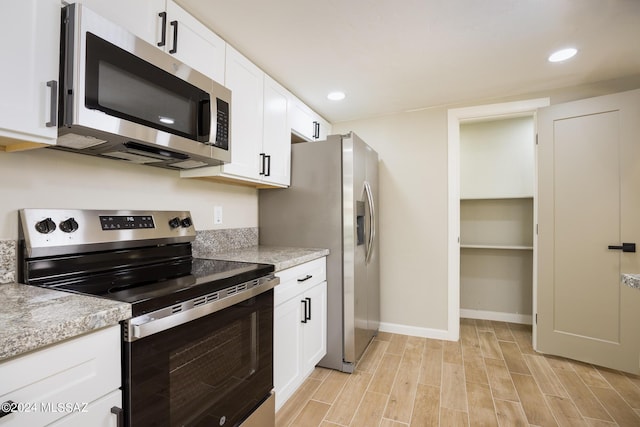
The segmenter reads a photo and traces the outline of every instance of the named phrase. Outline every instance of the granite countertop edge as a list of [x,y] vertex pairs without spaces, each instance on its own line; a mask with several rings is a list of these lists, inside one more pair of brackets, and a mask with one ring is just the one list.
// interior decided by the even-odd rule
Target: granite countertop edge
[[637,289],[640,289],[640,274],[623,274],[622,273],[621,278],[622,283],[629,287]]
[[246,248],[229,251],[217,252],[207,252],[205,251],[193,253],[195,257],[199,258],[216,259],[230,261],[252,262],[257,263],[274,264],[276,273],[277,272],[329,255],[330,250],[321,248],[309,248],[287,247],[258,245]]
[[[14,283],[0,284],[0,297],[5,303],[0,312],[0,352],[0,363],[15,357],[95,330],[114,325],[131,317],[131,305],[96,297],[76,294]],[[329,249],[264,246],[260,245],[231,251],[194,253],[194,257],[225,260],[273,264],[277,272],[329,255]]]
[[131,305],[106,299],[41,288],[16,283],[0,284],[0,297],[4,302],[3,307],[0,311],[0,362],[93,331],[106,327],[116,325],[121,321],[131,317]]

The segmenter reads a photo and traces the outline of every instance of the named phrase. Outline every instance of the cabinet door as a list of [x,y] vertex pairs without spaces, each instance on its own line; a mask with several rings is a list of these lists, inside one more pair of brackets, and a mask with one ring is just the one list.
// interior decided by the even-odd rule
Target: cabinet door
[[331,125],[296,97],[291,94],[290,101],[289,118],[291,130],[308,141],[325,140],[331,129]]
[[156,45],[161,40],[162,20],[159,14],[165,11],[165,0],[150,0],[142,1],[120,0],[82,0],[78,2],[85,5],[92,10],[107,19],[123,27],[137,36],[151,44]]
[[[10,401],[40,405],[30,411],[12,413],[0,419],[0,424],[4,427],[14,427],[47,425],[61,418],[70,412],[68,408],[57,409],[57,403],[88,403],[119,389],[121,385],[121,366],[120,327],[115,325],[87,334],[10,359],[0,364],[0,402]],[[96,424],[88,423],[87,426]]]
[[290,100],[289,119],[292,132],[294,132],[308,141],[312,141],[314,134],[314,113],[303,103],[298,98],[291,96]]
[[331,130],[332,128],[330,124],[323,119],[322,119],[318,117],[316,119],[318,123],[319,130],[317,135],[318,135],[317,139],[320,140],[325,140],[330,133],[331,135]]
[[82,407],[80,412],[75,412],[49,425],[48,427],[120,427],[118,423],[117,415],[111,412],[112,407],[122,409],[122,391],[117,390],[89,404],[86,408]]
[[302,379],[301,368],[302,339],[301,335],[302,331],[301,322],[302,316],[300,298],[295,297],[274,308],[274,386],[276,393],[276,411],[294,393]]
[[263,181],[271,183],[286,185],[290,185],[290,170],[291,144],[290,131],[288,125],[287,109],[288,103],[288,92],[280,85],[265,74],[264,87],[264,122],[263,145],[263,152],[269,156],[268,167],[265,175]]
[[232,151],[232,160],[230,164],[224,165],[224,173],[254,179],[260,179],[263,127],[263,95],[264,73],[246,58],[230,46],[227,46],[226,63],[226,73],[225,86],[232,91],[231,137]]
[[304,335],[303,350],[303,376],[311,372],[315,366],[326,353],[326,324],[327,320],[326,316],[327,304],[327,283],[323,282],[309,290],[304,296],[308,307],[308,318],[307,323],[303,324]]
[[[173,54],[177,59],[222,84],[225,79],[225,42],[200,22],[171,0],[167,0],[166,6],[167,18],[166,36],[167,42],[166,51]],[[174,36],[175,25],[177,25],[177,44]],[[170,52],[175,48],[176,52]]]
[[0,28],[0,36],[3,40],[2,57],[3,65],[0,77],[0,90],[2,101],[0,105],[0,137],[5,137],[41,143],[53,144],[57,135],[57,85],[59,70],[60,0],[22,0],[3,3],[3,14],[6,18]]

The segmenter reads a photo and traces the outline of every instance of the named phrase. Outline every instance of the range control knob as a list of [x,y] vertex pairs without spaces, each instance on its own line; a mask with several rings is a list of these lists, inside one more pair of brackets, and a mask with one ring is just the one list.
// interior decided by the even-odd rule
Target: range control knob
[[191,226],[192,225],[192,221],[190,217],[185,217],[185,218],[181,220],[181,225],[182,227],[187,228]]
[[79,227],[77,221],[72,217],[66,220],[62,221],[59,225],[60,229],[64,232],[66,233],[70,233],[75,232],[78,228]]
[[180,219],[177,217],[173,217],[175,218],[170,219],[168,223],[171,229],[176,229],[174,228],[180,227],[181,223]]
[[38,232],[44,234],[48,234],[52,232],[56,229],[56,225],[52,220],[51,218],[47,218],[45,219],[40,221],[36,223],[35,227]]

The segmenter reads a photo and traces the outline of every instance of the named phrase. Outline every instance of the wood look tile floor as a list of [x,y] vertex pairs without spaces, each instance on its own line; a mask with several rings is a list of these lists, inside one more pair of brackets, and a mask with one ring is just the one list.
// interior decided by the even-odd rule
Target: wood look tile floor
[[276,415],[276,426],[326,427],[347,426],[413,427],[434,426],[640,426],[640,377],[566,359],[538,354],[531,347],[531,326],[490,321],[461,319],[461,341],[451,342],[385,333],[380,333],[371,343],[352,375],[317,367],[312,374]]

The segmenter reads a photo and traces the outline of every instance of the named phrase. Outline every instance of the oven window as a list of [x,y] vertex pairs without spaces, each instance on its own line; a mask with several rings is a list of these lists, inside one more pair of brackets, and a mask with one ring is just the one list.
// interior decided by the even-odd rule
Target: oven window
[[205,317],[134,342],[125,344],[125,371],[128,378],[125,382],[125,404],[128,408],[130,426],[234,426],[244,418],[268,396],[273,386],[272,368],[273,346],[273,289],[254,298]]
[[198,141],[205,142],[209,140],[211,106],[209,94],[179,78],[92,34],[87,32],[85,104],[87,108],[99,110],[113,116]]

